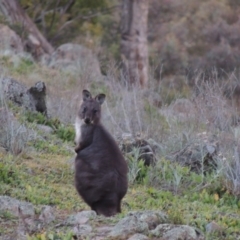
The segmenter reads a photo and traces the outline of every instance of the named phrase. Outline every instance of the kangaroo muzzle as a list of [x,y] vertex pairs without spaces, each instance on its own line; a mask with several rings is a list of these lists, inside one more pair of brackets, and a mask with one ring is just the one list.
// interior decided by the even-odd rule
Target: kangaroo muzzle
[[91,122],[90,118],[85,118],[84,121],[86,124],[90,124]]

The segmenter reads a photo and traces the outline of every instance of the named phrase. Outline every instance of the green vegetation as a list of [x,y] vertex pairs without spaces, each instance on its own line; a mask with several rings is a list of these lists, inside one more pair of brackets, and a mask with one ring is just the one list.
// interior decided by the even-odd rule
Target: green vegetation
[[[232,130],[220,131],[216,125],[211,125],[210,131],[218,136],[224,144],[220,142],[221,149],[225,149],[224,156],[228,161],[222,161],[219,157],[217,170],[197,173],[190,170],[190,166],[183,166],[181,162],[171,161],[164,156],[185,148],[188,144],[201,141],[202,136],[206,136],[202,132],[209,128],[202,116],[209,117],[205,103],[200,101],[198,106],[202,113],[197,118],[186,121],[179,121],[162,114],[157,107],[151,105],[146,98],[142,99],[142,94],[136,95],[138,100],[134,100],[134,94],[126,92],[125,90],[115,86],[111,86],[107,89],[102,85],[102,90],[110,96],[109,101],[113,100],[114,104],[110,102],[104,111],[111,114],[110,123],[107,118],[104,124],[110,129],[116,126],[116,122],[121,124],[122,129],[132,128],[131,122],[143,116],[139,125],[135,124],[134,129],[138,126],[149,130],[149,137],[156,139],[159,145],[159,150],[156,154],[157,163],[149,167],[145,166],[138,148],[133,148],[132,152],[125,155],[129,166],[129,190],[123,201],[122,207],[123,213],[110,221],[116,221],[132,210],[160,210],[167,213],[171,222],[175,224],[185,224],[196,227],[206,234],[205,226],[210,222],[215,221],[223,228],[226,235],[225,239],[231,240],[239,236],[240,222],[239,218],[240,210],[240,203],[236,180],[230,176],[234,176],[237,162],[233,158],[233,149],[231,145],[225,145],[224,138],[225,134],[234,141],[238,134]],[[80,198],[75,190],[73,173],[69,159],[73,157],[73,145],[74,131],[70,121],[63,123],[60,119],[66,116],[67,108],[58,115],[49,118],[39,113],[30,113],[9,103],[7,106],[21,123],[37,131],[41,138],[29,141],[22,153],[13,155],[9,152],[0,153],[0,195],[5,195],[33,203],[37,209],[42,205],[51,205],[56,207],[56,211],[63,219],[71,214],[89,208]],[[28,239],[34,240],[41,239],[72,239],[71,232],[60,229],[56,231],[52,225],[43,229],[41,233],[37,232]],[[15,219],[11,219],[6,213],[1,213],[0,218],[1,225],[6,223],[14,228],[17,224]],[[53,129],[53,134],[46,134],[37,129],[36,124],[46,125]],[[51,71],[39,70],[37,66],[35,70],[39,74],[44,74],[51,88],[50,75]],[[205,92],[202,90],[201,95],[215,98],[221,98],[221,94]],[[49,95],[58,102],[64,91],[59,91],[59,95]],[[216,112],[210,111],[223,122],[219,108]],[[128,108],[129,102],[134,102],[134,109],[138,109],[138,112],[132,112],[132,108]],[[22,73],[20,77],[25,76],[26,81],[30,81],[30,77]],[[0,227],[2,232],[10,233],[5,227]],[[207,239],[211,240],[220,238],[210,235]],[[69,88],[74,89],[76,83],[69,85]],[[92,86],[95,90],[97,93],[97,86]],[[123,108],[124,114],[120,114]],[[71,101],[67,102],[70,106]],[[49,98],[50,102],[54,100]]]
[[38,124],[42,124],[50,127],[54,130],[54,134],[58,137],[64,141],[69,141],[73,142],[75,134],[74,129],[72,126],[68,125],[64,125],[56,118],[49,118],[43,114],[38,112],[36,113],[35,113],[28,111],[25,115],[26,120],[30,122],[34,122]]
[[[159,150],[156,154],[157,161],[154,165],[149,167],[145,166],[138,148],[133,148],[132,152],[125,155],[129,168],[129,190],[123,201],[122,207],[123,213],[112,220],[105,221],[117,221],[131,210],[161,210],[169,216],[171,223],[178,224],[185,224],[196,227],[206,234],[205,226],[210,222],[215,221],[223,228],[226,235],[225,239],[231,240],[240,235],[240,202],[236,179],[232,178],[236,171],[237,167],[233,152],[232,145],[226,145],[223,134],[227,134],[232,141],[238,136],[236,132],[227,130],[223,131],[219,130],[218,125],[208,126],[203,115],[207,118],[212,115],[218,117],[222,122],[221,112],[212,110],[209,116],[204,102],[199,101],[198,107],[201,111],[201,115],[188,121],[181,121],[164,115],[157,107],[153,106],[139,93],[136,101],[133,94],[113,85],[106,89],[102,85],[102,89],[110,96],[109,101],[114,100],[114,105],[110,102],[104,110],[112,116],[103,123],[110,129],[115,127],[119,122],[124,130],[133,126],[138,131],[138,126],[148,130],[148,137],[155,138],[159,146]],[[37,212],[40,205],[50,205],[55,206],[57,214],[63,219],[73,213],[89,208],[80,198],[75,190],[73,172],[69,159],[74,157],[73,148],[74,131],[70,121],[60,121],[67,115],[68,107],[58,115],[49,118],[39,113],[31,113],[11,104],[6,105],[21,123],[36,131],[40,138],[28,141],[23,152],[14,155],[10,152],[0,152],[0,195],[5,195],[33,203]],[[219,162],[216,170],[197,173],[190,170],[190,166],[185,166],[178,162],[169,160],[167,156],[179,150],[183,149],[191,143],[200,143],[206,129],[218,136],[224,156],[228,161],[221,161],[222,158],[217,158]],[[72,233],[59,228],[58,232],[51,225],[32,235],[28,238],[32,240],[43,239],[72,239]],[[1,213],[0,222],[4,227],[5,221],[15,229],[17,222],[5,213]],[[46,134],[37,129],[37,124],[47,125],[53,129],[53,134]],[[58,92],[59,95],[53,95],[50,91],[49,102],[56,100],[57,103],[66,89]],[[221,94],[205,92],[202,90],[201,95],[215,98],[222,98]],[[51,88],[50,72],[41,71],[36,67],[37,74],[44,74]],[[134,102],[134,108],[139,110],[134,113],[132,108],[128,108],[129,102]],[[131,125],[132,121],[136,120],[141,115],[140,124]],[[1,231],[7,234],[10,230],[0,226]],[[69,85],[73,92],[78,83]],[[211,235],[207,239],[211,240],[220,238]],[[25,75],[26,81],[32,81],[29,76]],[[71,101],[66,104],[72,105]],[[124,114],[120,113],[123,108]]]
[[[205,233],[205,227],[208,222],[215,221],[226,230],[227,235],[227,239],[234,239],[235,234],[239,234],[240,224],[240,220],[236,215],[240,210],[240,201],[220,185],[221,179],[215,179],[217,173],[207,176],[203,176],[190,172],[188,168],[173,164],[166,160],[160,160],[156,166],[147,168],[142,161],[137,162],[138,154],[138,149],[134,149],[134,155],[128,156],[129,168],[129,179],[131,183],[128,193],[124,199],[123,204],[123,215],[132,210],[148,210],[150,209],[161,210],[167,213],[172,223],[177,224],[187,224],[196,227]],[[79,197],[76,192],[73,183],[73,174],[66,159],[66,155],[60,155],[57,153],[48,153],[40,154],[36,153],[29,156],[12,157],[11,155],[0,157],[0,195],[8,195],[21,200],[25,200],[29,201],[35,205],[53,205],[57,207],[58,211],[63,211],[66,213],[79,211],[88,208]],[[30,238],[31,240],[44,239],[71,239],[71,232],[66,233],[62,232],[57,233],[49,232],[46,228],[46,232],[38,233]],[[9,218],[8,214],[1,214],[0,218],[4,219]]]
[[[31,17],[37,20],[41,14],[41,9],[45,9],[44,20],[37,21],[38,27],[43,31],[54,46],[70,41],[83,44],[91,49],[100,56],[102,71],[107,77],[102,81],[91,82],[87,75],[89,71],[95,71],[91,67],[80,75],[69,74],[40,65],[26,58],[14,62],[12,58],[4,56],[0,59],[4,75],[12,77],[28,86],[32,86],[33,82],[41,80],[46,83],[48,108],[51,118],[39,113],[32,113],[3,100],[1,94],[0,105],[0,118],[4,108],[13,113],[4,127],[1,121],[0,132],[0,195],[5,195],[33,203],[37,214],[41,205],[55,206],[57,217],[62,220],[72,214],[89,208],[78,195],[74,186],[73,159],[75,154],[73,150],[74,131],[73,124],[80,99],[81,89],[88,88],[96,94],[103,91],[108,97],[103,106],[103,123],[116,138],[123,133],[132,133],[136,136],[143,135],[146,140],[151,139],[157,144],[155,155],[157,162],[152,166],[145,166],[139,148],[133,148],[132,152],[125,155],[129,168],[129,190],[123,201],[121,214],[111,219],[101,220],[100,225],[115,223],[131,210],[160,210],[166,213],[173,224],[186,224],[200,229],[206,236],[206,240],[234,240],[240,237],[240,207],[239,148],[239,123],[232,119],[239,119],[239,100],[234,98],[234,89],[238,89],[239,82],[235,67],[239,66],[239,25],[239,2],[235,0],[193,0],[173,1],[153,0],[150,8],[149,21],[151,26],[162,26],[155,31],[149,30],[149,41],[151,72],[149,89],[145,91],[134,89],[128,92],[121,83],[125,81],[119,72],[118,65],[114,61],[119,59],[119,40],[118,17],[110,12],[85,19],[80,16],[88,16],[113,6],[111,1],[75,1],[77,4],[61,15],[60,11],[49,11],[65,6],[68,1],[35,1],[39,8],[31,0],[22,0],[21,3]],[[69,240],[74,238],[72,232],[61,228],[57,230],[51,224],[29,236],[29,240]],[[12,233],[18,222],[9,212],[0,212],[0,233]],[[207,223],[214,221],[222,227],[225,235],[220,237],[206,234]],[[211,149],[212,143],[216,144],[216,152],[214,158],[204,155],[204,146]],[[204,160],[208,157],[217,165],[209,171],[204,171]],[[52,128],[52,133],[47,133],[38,128],[38,123]],[[200,162],[200,172],[194,171],[194,160]],[[60,29],[67,21],[71,22],[69,28]],[[204,69],[198,75],[191,69]],[[180,98],[185,98],[181,103],[173,104]],[[193,157],[196,145],[199,154]],[[13,26],[20,32],[20,26]],[[79,17],[80,21],[70,21]],[[212,66],[217,70],[212,73]],[[187,74],[182,69],[189,70]],[[185,158],[179,158],[185,153]],[[189,160],[186,165],[183,160]],[[229,86],[222,86],[227,82]]]
[[67,232],[69,233],[58,233],[60,234],[54,233],[47,233],[37,234],[36,236],[32,237],[28,237],[28,240],[61,240],[59,239],[64,240],[72,240],[73,238],[73,233],[71,232]]
[[[21,0],[20,3],[26,11],[30,17],[32,17],[37,24],[38,28],[45,33],[47,39],[51,40],[55,45],[59,45],[75,39],[84,43],[90,47],[92,47],[97,44],[104,31],[103,24],[100,20],[102,14],[97,14],[103,12],[108,15],[110,11],[105,10],[115,5],[115,0],[114,2],[107,0],[91,0],[87,1],[83,0],[77,0],[72,3],[74,4],[69,4],[69,1],[63,0],[57,2],[53,0],[47,1],[42,1],[38,0],[34,2],[30,0]],[[21,37],[23,34],[21,26],[13,26],[16,31],[17,31]],[[80,36],[88,36],[86,37],[78,37]]]

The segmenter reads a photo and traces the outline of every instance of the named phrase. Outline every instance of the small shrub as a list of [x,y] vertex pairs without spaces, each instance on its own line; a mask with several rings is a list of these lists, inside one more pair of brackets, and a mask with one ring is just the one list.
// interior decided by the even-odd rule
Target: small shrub
[[34,122],[38,124],[41,124],[49,126],[53,128],[53,129],[57,129],[59,127],[60,123],[60,121],[58,119],[54,118],[49,118],[47,117],[43,114],[39,112],[33,112],[30,111],[26,112],[25,116],[26,120],[30,122]]
[[17,169],[13,166],[2,162],[0,160],[0,183],[9,184],[18,184],[19,180],[18,177],[18,173]]
[[38,234],[35,236],[29,236],[28,235],[27,240],[71,240],[75,239],[73,233],[70,231],[66,232],[68,233],[45,233],[47,232]]
[[56,135],[60,138],[65,141],[73,141],[75,136],[75,132],[73,127],[71,126],[66,126],[60,125],[55,131]]
[[25,151],[30,140],[34,139],[36,137],[34,132],[30,129],[28,129],[25,125],[20,123],[13,115],[8,109],[4,108],[0,110],[0,123],[1,121],[0,130],[0,145],[8,151],[15,155],[17,155],[24,152]]
[[184,220],[183,216],[181,212],[181,209],[179,208],[177,209],[175,208],[168,211],[168,213],[169,220],[170,220],[172,224],[176,224],[180,225],[184,224]]
[[73,127],[71,126],[66,126],[61,123],[57,118],[50,118],[46,117],[44,114],[37,112],[39,113],[31,112],[27,112],[26,116],[25,116],[27,121],[32,122],[34,122],[38,124],[41,124],[49,126],[52,128],[53,128],[55,134],[60,138],[65,141],[72,141],[74,140],[75,132]]
[[146,181],[147,175],[148,167],[144,165],[144,161],[141,158],[140,153],[140,149],[138,148],[133,148],[132,152],[128,153],[126,157],[127,157],[127,159],[129,170],[129,175],[128,179],[130,184],[137,183],[142,183]]
[[9,220],[16,219],[16,215],[15,217],[11,212],[7,211],[0,211],[0,220],[2,218],[6,220]]
[[235,148],[233,156],[227,160],[223,161],[223,172],[225,179],[225,181],[224,181],[226,189],[230,192],[235,196],[240,197],[240,160],[239,153],[237,148]]
[[17,65],[15,69],[14,67],[14,71],[16,71],[16,73],[22,74],[26,74],[31,72],[33,70],[34,64],[33,60],[26,58],[22,58],[18,64]]
[[169,190],[176,192],[182,187],[180,186],[184,186],[186,179],[189,179],[189,168],[180,166],[179,164],[170,162],[170,161],[163,159],[162,159],[157,162],[156,166],[150,168],[148,174],[148,178],[149,182],[148,183],[153,186],[162,187]]
[[69,153],[66,148],[62,148],[62,144],[53,143],[43,140],[36,140],[30,143],[30,145],[34,147],[36,150],[48,153],[57,153],[65,155],[68,155]]

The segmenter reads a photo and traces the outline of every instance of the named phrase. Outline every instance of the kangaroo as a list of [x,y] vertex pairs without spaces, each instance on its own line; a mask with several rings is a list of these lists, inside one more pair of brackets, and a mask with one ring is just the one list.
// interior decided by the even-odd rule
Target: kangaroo
[[75,186],[79,194],[86,203],[99,215],[103,215],[109,217],[121,212],[121,201],[127,192],[128,184],[127,175],[128,169],[127,164],[117,144],[114,139],[101,123],[101,106],[105,99],[105,94],[99,94],[93,99],[89,90],[82,90],[83,100],[76,119],[75,126],[76,136],[75,140],[76,146],[75,150],[77,154],[75,161]]

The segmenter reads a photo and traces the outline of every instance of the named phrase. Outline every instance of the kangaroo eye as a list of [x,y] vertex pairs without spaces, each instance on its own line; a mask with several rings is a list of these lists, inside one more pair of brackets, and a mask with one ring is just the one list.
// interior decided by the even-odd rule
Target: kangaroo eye
[[95,114],[99,111],[95,109],[96,110],[93,110],[94,115]]

